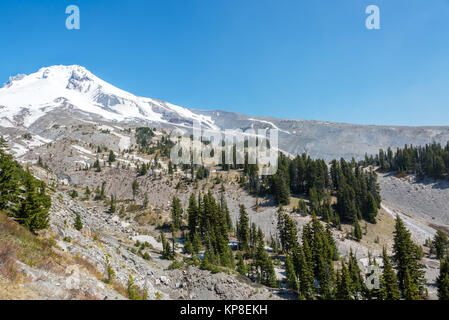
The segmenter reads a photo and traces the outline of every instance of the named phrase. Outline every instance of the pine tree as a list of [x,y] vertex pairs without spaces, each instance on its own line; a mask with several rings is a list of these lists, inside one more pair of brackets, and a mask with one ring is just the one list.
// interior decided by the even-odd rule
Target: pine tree
[[344,261],[342,261],[342,267],[340,271],[340,273],[337,280],[337,291],[336,295],[337,299],[344,300],[352,300],[353,298],[353,285],[352,283],[350,274],[348,270]]
[[209,248],[207,246],[201,261],[200,268],[204,270],[212,270],[212,264],[213,258]]
[[110,150],[108,158],[108,161],[110,165],[114,162],[116,161],[116,157],[113,151],[111,150]]
[[313,297],[315,287],[314,280],[315,282],[314,275],[312,256],[312,252],[308,243],[306,240],[303,240],[303,246],[298,250],[297,257],[297,272],[296,272],[299,282],[299,287],[301,295],[305,298],[309,299]]
[[438,296],[440,300],[449,300],[449,260],[445,259],[440,262],[440,273],[437,279],[438,292]]
[[360,225],[358,221],[357,216],[354,217],[353,228],[353,238],[359,243],[362,238],[363,234],[362,233],[362,229],[361,231]]
[[348,270],[351,278],[352,290],[352,294],[353,292],[354,296],[359,296],[365,289],[364,283],[358,263],[357,259],[353,252],[351,247],[350,252],[348,266]]
[[166,239],[165,235],[161,230],[161,241],[163,248],[162,257],[165,259],[172,260],[174,257],[172,249],[169,243]]
[[200,238],[196,233],[193,237],[192,244],[194,253],[198,254],[201,248],[201,242]]
[[144,200],[142,205],[145,210],[148,206],[149,202],[149,200],[148,195],[149,194],[145,193]]
[[190,233],[189,235],[192,240],[197,231],[199,219],[199,209],[196,200],[195,195],[192,193],[189,199],[189,203],[187,211],[188,217],[187,217]]
[[100,199],[103,200],[105,199],[105,189],[106,183],[107,182],[103,181],[101,186],[100,195]]
[[226,223],[228,231],[231,232],[233,229],[233,225],[229,209],[228,208],[224,195],[224,193],[222,190],[221,196],[220,205],[226,220]]
[[115,199],[113,195],[111,195],[110,202],[109,214],[110,212],[111,214],[115,213],[116,209],[115,203]]
[[78,192],[74,189],[71,193],[70,195],[72,199],[79,197],[78,196]]
[[368,193],[367,196],[367,200],[365,212],[364,216],[367,221],[371,223],[376,223],[376,218],[378,211],[378,205],[375,199],[371,193]]
[[[323,227],[314,214],[311,223],[311,228],[305,229],[309,234],[306,238],[310,238],[307,241],[311,243],[313,266],[314,264],[314,273],[319,285],[319,293],[323,299],[332,299],[332,289],[335,279],[334,274],[332,250],[329,245]],[[303,237],[304,235],[304,228],[303,230]]]
[[6,148],[7,149],[5,141],[2,136],[0,139],[0,210],[7,209],[11,209],[15,210],[17,208],[14,208],[18,202],[19,188],[19,168],[16,162],[14,161],[13,156],[5,152]]
[[274,270],[274,266],[272,261],[265,249],[264,236],[262,230],[259,228],[258,232],[256,250],[255,254],[254,261],[258,276],[258,278],[262,284],[273,287],[277,286],[276,285],[276,275]]
[[381,284],[381,289],[380,295],[383,300],[400,300],[400,292],[395,272],[389,258],[385,247],[384,246],[382,255],[383,261],[383,272],[382,277],[380,282]]
[[287,255],[285,262],[286,282],[286,287],[291,290],[298,291],[299,287],[298,281],[291,256]]
[[240,251],[239,253],[238,251],[237,256],[237,261],[238,259],[237,268],[237,272],[238,272],[242,275],[246,276],[248,272],[248,270],[243,258],[243,256]]
[[404,288],[403,292],[405,301],[406,300],[418,300],[420,299],[420,295],[417,287],[414,281],[410,275],[408,268],[406,268],[404,274]]
[[171,210],[172,226],[174,231],[179,230],[181,226],[183,210],[181,206],[181,202],[180,199],[175,196],[174,195],[171,206]]
[[48,207],[48,197],[45,193],[45,187],[40,193],[37,191],[36,182],[33,176],[27,171],[24,183],[25,185],[25,199],[21,201],[21,206],[16,216],[17,220],[31,231],[33,232],[44,229],[48,226],[49,219],[48,214],[49,205]]
[[244,251],[249,254],[249,220],[248,215],[245,207],[242,203],[242,205],[240,205],[240,214],[238,226],[237,236],[239,243],[239,249]]
[[290,191],[286,181],[286,178],[280,175],[276,174],[272,176],[272,191],[275,196],[275,199],[278,204],[284,205],[288,205],[290,202]]
[[193,246],[191,241],[188,237],[184,242],[184,245],[183,249],[184,253],[188,254],[192,254],[193,252]]
[[82,230],[83,226],[80,215],[78,214],[80,213],[76,213],[75,221],[74,224],[74,228],[79,231]]
[[[394,234],[394,244],[393,249],[394,251],[393,260],[396,266],[397,271],[397,276],[399,283],[399,288],[402,290],[404,297],[406,288],[410,297],[414,297],[414,289],[416,288],[422,297],[426,295],[424,284],[425,283],[423,265],[418,261],[421,259],[422,251],[411,239],[411,234],[406,228],[401,218],[397,215]],[[406,272],[408,275],[408,280],[406,277]],[[410,283],[406,283],[407,280]]]
[[139,184],[137,180],[134,180],[132,184],[132,189],[133,199],[134,201],[137,194],[138,194]]
[[288,214],[281,212],[278,214],[282,216],[280,221],[282,225],[280,226],[281,230],[281,242],[284,253],[293,253],[297,249],[298,245],[298,240],[297,242],[298,237],[296,223],[292,220]]
[[87,185],[85,191],[85,193],[84,191],[86,198],[90,198],[89,197],[91,193],[91,191]]
[[95,163],[94,161],[93,167],[96,168],[96,172],[101,172],[102,168],[101,170],[101,166],[98,158],[96,158]]
[[172,175],[174,173],[173,166],[172,162],[170,160],[168,166],[168,171],[169,175]]
[[440,230],[437,230],[437,231],[432,242],[432,251],[434,251],[438,259],[443,259],[448,257],[449,249],[449,239],[446,233]]

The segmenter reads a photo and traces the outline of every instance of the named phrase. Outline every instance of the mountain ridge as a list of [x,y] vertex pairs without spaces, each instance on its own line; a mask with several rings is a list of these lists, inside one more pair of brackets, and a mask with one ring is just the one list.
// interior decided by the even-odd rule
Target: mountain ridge
[[7,83],[0,89],[0,127],[7,128],[20,127],[26,130],[41,132],[43,128],[39,128],[40,119],[44,117],[53,117],[58,114],[62,117],[71,117],[75,120],[86,121],[104,121],[114,123],[127,123],[133,125],[147,125],[174,128],[191,129],[194,121],[198,121],[203,128],[216,131],[258,129],[279,129],[279,149],[292,154],[307,153],[313,157],[329,160],[335,158],[349,158],[362,159],[366,153],[375,154],[379,149],[401,147],[407,144],[420,145],[433,142],[446,143],[449,139],[449,126],[407,126],[365,125],[315,120],[287,119],[254,116],[222,110],[204,110],[182,107],[157,99],[137,96],[114,86],[96,76],[84,67],[77,65],[66,66],[59,65],[41,68],[37,72],[27,75],[20,74],[11,77]]

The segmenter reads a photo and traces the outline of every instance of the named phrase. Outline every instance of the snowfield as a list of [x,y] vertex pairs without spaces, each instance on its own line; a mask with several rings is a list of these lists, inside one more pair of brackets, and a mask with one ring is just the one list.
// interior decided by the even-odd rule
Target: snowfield
[[38,72],[28,75],[22,75],[14,77],[0,89],[0,106],[3,106],[1,125],[7,127],[18,125],[28,127],[45,114],[57,108],[66,107],[78,109],[89,114],[95,114],[109,121],[126,121],[139,120],[169,123],[173,116],[184,119],[184,123],[198,121],[207,127],[217,129],[210,117],[196,114],[185,108],[177,106],[154,99],[136,96],[120,89],[100,79],[81,66],[60,66],[41,68]]

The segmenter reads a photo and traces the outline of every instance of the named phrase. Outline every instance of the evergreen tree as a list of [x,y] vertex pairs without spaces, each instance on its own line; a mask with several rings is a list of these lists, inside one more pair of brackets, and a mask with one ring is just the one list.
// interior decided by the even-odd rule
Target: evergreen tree
[[19,177],[20,171],[16,161],[14,161],[13,156],[5,152],[6,148],[7,149],[5,141],[2,136],[0,139],[0,210],[9,209],[15,211],[17,206],[19,193]]
[[258,233],[257,246],[254,259],[255,261],[255,265],[257,272],[258,278],[262,284],[273,287],[277,286],[276,285],[276,277],[273,263],[271,259],[265,249],[264,236],[260,228],[259,227]]
[[425,281],[424,276],[423,265],[419,263],[422,253],[419,247],[412,241],[410,232],[406,229],[402,220],[398,215],[396,221],[394,235],[394,245],[393,247],[394,251],[393,260],[397,269],[397,276],[399,283],[399,287],[402,291],[404,296],[406,296],[406,289],[409,297],[414,298],[415,296],[415,289],[418,290],[419,296],[420,294],[423,298],[426,294],[424,286]]
[[228,208],[224,195],[224,193],[222,190],[220,202],[221,209],[225,217],[226,221],[227,228],[230,233],[233,229],[233,225],[229,209]]
[[102,171],[100,163],[98,158],[97,157],[94,163],[93,167],[96,168],[96,172],[100,172]]
[[368,193],[367,196],[367,200],[365,212],[364,216],[367,221],[371,223],[376,223],[376,218],[378,211],[378,205],[374,197],[371,193]]
[[22,200],[20,208],[16,216],[17,220],[31,231],[33,232],[44,229],[48,226],[49,219],[48,214],[50,198],[45,193],[45,186],[41,186],[41,191],[37,191],[36,181],[28,171],[24,180],[25,187],[25,198]]
[[299,282],[300,295],[307,299],[312,298],[315,290],[314,275],[312,256],[312,252],[308,243],[307,240],[303,240],[303,246],[299,248],[297,255],[297,272],[296,272]]
[[449,239],[446,233],[440,230],[437,230],[437,231],[432,242],[432,251],[434,251],[438,259],[443,259],[448,257],[449,249]]
[[438,296],[440,300],[449,300],[449,259],[445,259],[440,262],[440,271],[439,275],[437,279],[438,292]]
[[108,161],[110,165],[114,162],[116,161],[116,157],[113,151],[111,150],[110,150],[108,158]]
[[199,210],[194,193],[192,193],[189,199],[189,203],[187,211],[188,217],[187,217],[190,234],[189,234],[192,241],[194,236],[197,232],[198,225],[199,219]]
[[201,242],[200,238],[196,233],[193,237],[192,244],[194,253],[198,254],[201,248]]
[[133,199],[134,201],[137,194],[138,194],[139,184],[137,180],[134,180],[132,184],[132,189]]
[[333,263],[333,251],[329,243],[323,227],[314,214],[311,223],[311,228],[312,236],[310,241],[311,245],[315,272],[315,276],[318,282],[319,288],[319,293],[323,299],[332,299],[332,288],[335,282]]
[[419,293],[419,291],[414,280],[413,280],[407,267],[406,268],[404,274],[404,290],[403,292],[405,301],[406,300],[419,300],[421,297]]
[[352,300],[353,298],[353,285],[352,283],[350,274],[348,270],[344,261],[342,261],[342,267],[339,274],[337,281],[337,289],[336,298],[342,300]]
[[362,232],[360,225],[358,221],[357,216],[354,217],[353,230],[353,237],[358,243],[361,240],[363,235]]
[[149,202],[148,194],[146,193],[145,192],[143,204],[142,205],[145,210],[148,206]]
[[237,272],[238,272],[242,275],[246,276],[248,272],[247,267],[244,261],[243,256],[240,251],[239,253],[238,251],[237,256],[237,261],[238,259],[237,268]]
[[245,207],[242,203],[240,206],[240,212],[239,221],[238,225],[237,236],[239,243],[239,249],[249,253],[249,220],[248,215]]
[[298,245],[298,240],[297,242],[298,237],[296,223],[292,220],[288,214],[281,212],[279,214],[280,219],[279,220],[278,227],[280,231],[280,236],[282,248],[285,253],[293,253],[297,249]]
[[183,209],[182,208],[180,199],[175,196],[174,196],[172,201],[171,208],[172,227],[174,231],[179,230],[181,226],[182,220]]
[[161,230],[161,235],[160,233],[162,245],[163,246],[162,257],[165,259],[171,260],[175,258],[174,257],[172,249],[169,243],[166,239],[165,235]]
[[387,254],[386,248],[384,246],[382,255],[383,261],[383,272],[382,277],[380,282],[381,286],[381,299],[386,300],[400,300],[400,293],[396,276],[393,267]]
[[85,191],[85,193],[84,191],[86,198],[90,198],[89,197],[91,193],[91,191],[87,185]]
[[351,278],[351,284],[352,286],[351,291],[355,298],[356,297],[360,297],[360,296],[365,290],[364,280],[363,280],[356,256],[354,254],[351,247],[350,252],[348,266],[348,271]]
[[170,161],[169,160],[168,169],[168,173],[171,175],[174,173],[173,166],[172,162]]
[[110,200],[110,204],[109,213],[111,213],[111,214],[115,213],[116,209],[115,202],[115,197],[112,195],[111,194]]
[[78,214],[80,213],[76,213],[75,221],[74,224],[74,228],[79,231],[82,230],[83,226],[80,215]]
[[298,281],[291,256],[287,255],[285,262],[286,278],[286,284],[287,288],[296,291],[298,291],[299,287]]
[[271,189],[277,203],[283,205],[288,205],[290,202],[290,191],[285,177],[278,174],[276,174],[272,176],[271,181]]
[[184,243],[184,245],[183,249],[184,253],[188,254],[192,254],[193,252],[193,246],[191,240],[188,238],[187,238]]

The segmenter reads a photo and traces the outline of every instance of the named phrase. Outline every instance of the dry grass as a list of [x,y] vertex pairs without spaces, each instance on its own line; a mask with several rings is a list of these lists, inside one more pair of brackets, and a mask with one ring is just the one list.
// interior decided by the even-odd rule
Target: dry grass
[[[393,240],[393,234],[395,223],[394,218],[382,209],[380,209],[378,213],[377,219],[377,223],[375,224],[368,223],[364,220],[360,222],[360,225],[364,234],[360,242],[360,244],[372,250],[376,250],[380,252],[384,246],[388,249],[392,248]],[[343,231],[347,233],[351,233],[353,229],[352,225],[342,225]]]
[[14,260],[19,260],[29,266],[34,267],[48,271],[56,272],[61,274],[65,271],[62,265],[64,258],[51,249],[53,244],[51,240],[42,239],[36,236],[10,218],[4,213],[0,211],[0,243],[2,244],[5,260],[7,256]]
[[102,275],[95,266],[88,261],[84,259],[77,255],[73,258],[74,265],[75,264],[82,267],[83,268],[98,279],[101,280],[102,276]]
[[36,292],[29,289],[23,286],[19,282],[14,282],[4,277],[0,273],[0,300],[36,300],[42,298]]
[[[4,282],[0,286],[8,286],[15,289],[9,294],[0,290],[0,299],[14,299],[20,297],[21,293],[24,289],[15,286],[20,282],[25,280],[20,272],[16,261],[20,261],[31,267],[56,274],[62,275],[66,275],[67,267],[71,265],[77,265],[99,280],[102,280],[104,276],[93,264],[79,256],[63,255],[56,253],[52,248],[54,241],[44,239],[33,234],[13,220],[7,216],[4,212],[0,212],[0,278]],[[69,293],[72,299],[92,300],[97,298],[85,292],[75,290]],[[125,287],[117,282],[113,281],[111,285],[116,291],[126,297],[128,292]],[[28,293],[24,299],[34,297]]]
[[0,273],[6,278],[11,281],[17,281],[20,277],[20,273],[17,268],[16,262],[17,258],[16,255],[17,251],[17,247],[16,247],[11,244],[7,242],[0,242]]

